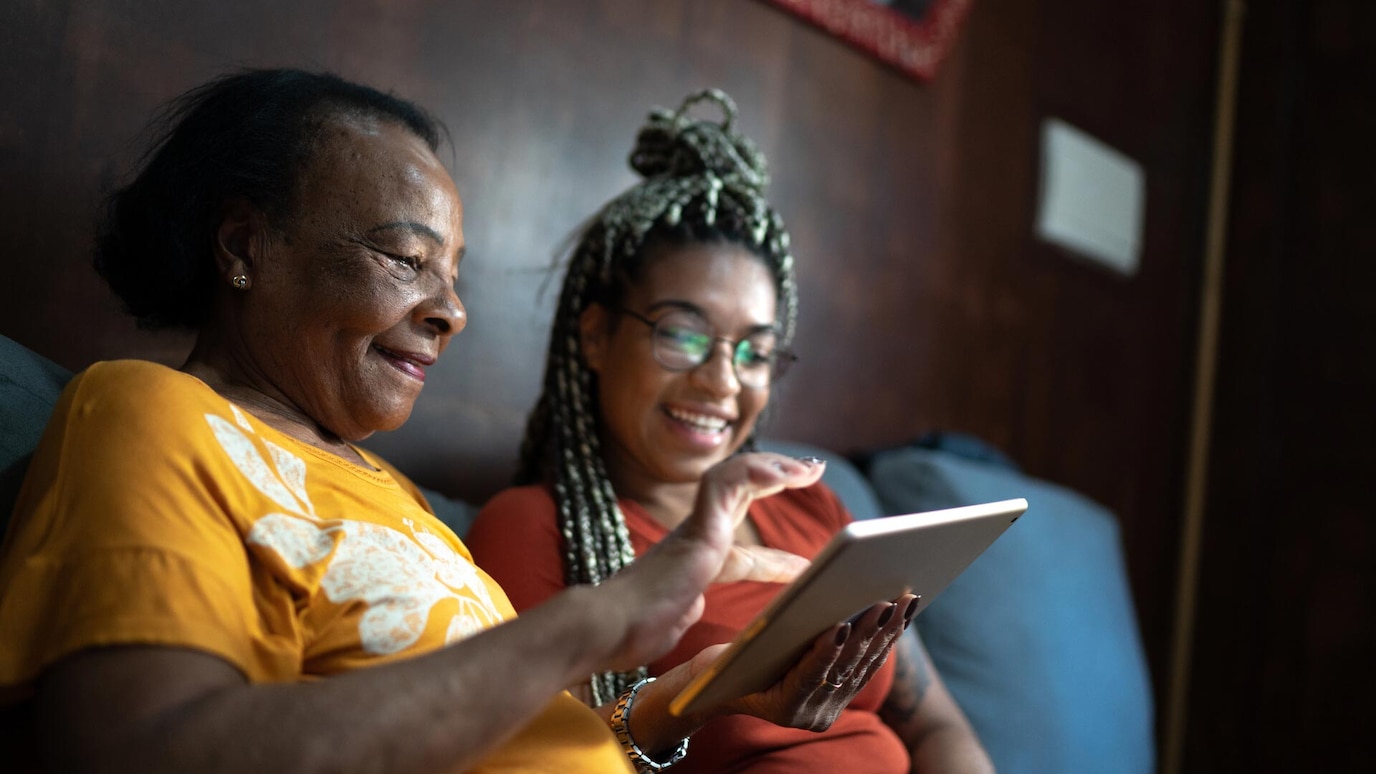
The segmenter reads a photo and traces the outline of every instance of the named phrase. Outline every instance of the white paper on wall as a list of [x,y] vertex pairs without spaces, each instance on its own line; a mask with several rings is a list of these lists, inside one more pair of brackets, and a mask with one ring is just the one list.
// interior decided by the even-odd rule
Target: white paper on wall
[[1037,237],[1076,252],[1125,275],[1135,275],[1139,265],[1142,221],[1145,203],[1145,181],[1142,166],[1126,155],[1059,119],[1049,118],[1043,121],[1040,192],[1036,226]]

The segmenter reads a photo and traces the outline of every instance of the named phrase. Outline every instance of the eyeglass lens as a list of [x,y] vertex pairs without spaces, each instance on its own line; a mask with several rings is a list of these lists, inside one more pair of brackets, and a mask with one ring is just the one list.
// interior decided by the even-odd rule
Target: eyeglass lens
[[[710,358],[717,340],[706,321],[699,316],[686,312],[672,312],[654,321],[654,356],[665,367],[676,370],[688,370],[700,366]],[[754,387],[766,386],[773,376],[776,362],[777,335],[769,331],[762,331],[733,343],[732,361],[741,384]]]

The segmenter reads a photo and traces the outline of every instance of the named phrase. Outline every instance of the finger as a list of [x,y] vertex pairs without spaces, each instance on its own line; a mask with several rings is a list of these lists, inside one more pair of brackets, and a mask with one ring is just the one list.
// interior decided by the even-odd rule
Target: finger
[[740,581],[750,581],[784,583],[790,582],[810,566],[809,560],[787,551],[761,546],[747,546],[733,545],[722,568],[714,582],[722,583]]
[[871,606],[854,621],[855,635],[837,658],[836,671],[830,683],[849,681],[853,675],[862,674],[864,670],[859,668],[867,664],[866,657],[872,646],[880,636],[884,629],[897,615],[897,606],[890,602],[881,602]]
[[833,675],[837,672],[838,662],[847,644],[854,636],[854,625],[850,622],[842,622],[815,639],[811,655],[812,668],[805,673],[806,688],[809,693],[830,693],[838,689],[837,682]]
[[686,537],[701,539],[729,545],[734,529],[744,517],[751,501],[774,494],[783,489],[809,486],[820,479],[826,463],[801,460],[773,453],[750,453],[736,456],[714,466],[703,478],[693,512],[678,530]]
[[867,682],[870,676],[885,663],[893,648],[906,629],[918,607],[918,598],[910,594],[904,594],[894,601],[891,614],[884,614],[882,623],[866,644],[866,648],[859,658],[854,670],[852,679],[860,686]]

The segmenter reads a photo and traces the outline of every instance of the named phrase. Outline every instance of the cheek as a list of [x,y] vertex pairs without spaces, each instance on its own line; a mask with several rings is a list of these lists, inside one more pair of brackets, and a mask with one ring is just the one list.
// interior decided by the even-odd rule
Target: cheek
[[757,422],[761,414],[768,405],[769,397],[768,389],[763,390],[741,391],[740,408],[746,431],[752,430]]
[[611,386],[611,390],[603,392],[610,404],[606,409],[624,414],[638,415],[654,409],[660,399],[664,386],[664,380],[660,374],[635,367],[633,360],[628,358],[612,358],[609,363],[609,367],[604,370],[602,380],[603,384]]

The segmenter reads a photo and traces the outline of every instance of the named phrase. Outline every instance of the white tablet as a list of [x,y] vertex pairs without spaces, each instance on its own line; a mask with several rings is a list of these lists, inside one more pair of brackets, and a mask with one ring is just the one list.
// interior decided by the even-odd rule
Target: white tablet
[[920,596],[917,615],[1028,508],[1024,498],[999,502],[853,522],[833,537],[803,574],[794,580],[738,635],[727,650],[671,701],[670,712],[681,715],[765,689],[781,678],[823,631],[881,601],[892,600],[907,592]]

